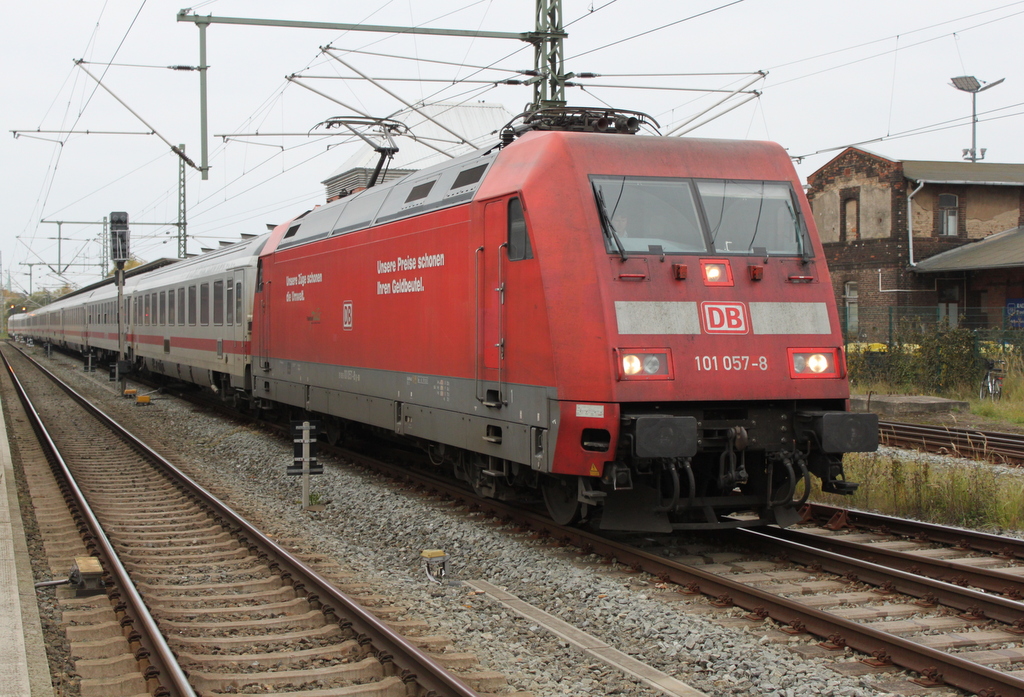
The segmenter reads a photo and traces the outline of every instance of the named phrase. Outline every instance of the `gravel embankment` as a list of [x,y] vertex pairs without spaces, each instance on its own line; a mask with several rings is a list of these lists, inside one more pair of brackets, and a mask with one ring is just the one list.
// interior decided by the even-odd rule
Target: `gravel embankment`
[[[703,600],[693,606],[670,598],[649,575],[617,572],[586,558],[510,532],[443,503],[402,490],[381,477],[324,457],[325,474],[314,479],[312,490],[326,508],[321,512],[300,511],[300,478],[284,476],[292,454],[291,444],[261,431],[209,415],[188,404],[156,395],[150,407],[138,407],[116,396],[104,373],[83,374],[80,363],[56,354],[47,363],[61,367],[75,388],[101,401],[105,409],[192,476],[273,536],[306,540],[305,548],[328,556],[411,609],[410,615],[427,621],[455,641],[455,650],[476,653],[485,668],[508,674],[512,687],[542,696],[585,695],[649,696],[659,693],[597,663],[494,602],[457,585],[439,586],[428,582],[419,564],[422,549],[443,549],[450,555],[450,579],[485,579],[711,695],[822,696],[864,697],[887,694],[871,685],[882,676],[844,677],[828,667],[835,659],[807,659],[770,640],[762,632],[727,628],[710,618]],[[807,637],[791,639],[794,645],[808,643]]]

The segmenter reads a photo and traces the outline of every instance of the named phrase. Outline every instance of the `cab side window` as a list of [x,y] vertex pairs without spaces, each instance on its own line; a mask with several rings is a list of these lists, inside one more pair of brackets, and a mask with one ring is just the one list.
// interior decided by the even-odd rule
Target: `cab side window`
[[510,261],[515,261],[533,258],[532,250],[522,205],[519,198],[511,198],[508,203],[508,255]]

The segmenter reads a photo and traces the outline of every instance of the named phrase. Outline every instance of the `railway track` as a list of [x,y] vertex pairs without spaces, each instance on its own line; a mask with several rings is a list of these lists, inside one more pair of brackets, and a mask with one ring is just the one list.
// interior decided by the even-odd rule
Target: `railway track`
[[953,686],[982,695],[1024,695],[1024,676],[1013,667],[1024,663],[1020,634],[1024,606],[1020,602],[1023,553],[1011,539],[816,506],[808,509],[807,522],[792,531],[739,532],[727,542],[708,547],[690,541],[680,553],[678,540],[609,540],[576,528],[559,528],[544,516],[475,497],[460,488],[359,453],[345,452],[345,457],[457,501],[462,501],[524,529],[576,546],[582,553],[599,555],[652,574],[664,584],[680,589],[691,604],[722,607],[718,611],[756,631],[776,632],[775,628],[817,636],[825,647],[809,642],[800,650],[844,656],[853,648],[873,666],[841,661],[837,666],[862,665],[854,670],[912,669],[923,684]]
[[881,443],[895,447],[915,449],[967,458],[989,460],[1005,464],[1018,465],[1024,464],[1024,436],[1015,434],[896,422],[880,421],[879,426]]
[[[103,675],[100,685],[83,677],[83,685],[98,695],[108,694],[119,670],[136,675],[135,682],[154,695],[205,695],[240,691],[253,684],[270,693],[369,695],[391,697],[432,694],[469,696],[478,694],[467,681],[493,682],[493,675],[471,674],[464,680],[443,667],[444,654],[430,655],[416,644],[440,651],[445,642],[429,636],[408,640],[364,607],[379,601],[354,583],[350,597],[312,566],[270,540],[74,393],[71,400],[19,355],[10,357],[25,384],[9,371],[16,386],[25,395],[27,416],[39,415],[35,428],[49,445],[52,466],[64,476],[63,497],[73,505],[71,517],[83,535],[85,551],[102,559],[107,604],[93,600],[66,618],[86,637],[89,625],[106,623],[113,607],[115,627],[91,627],[105,637],[72,644],[71,653],[85,657],[75,664],[80,675]],[[402,615],[401,609],[375,608],[384,617]],[[454,662],[465,665],[465,656],[453,655]]]

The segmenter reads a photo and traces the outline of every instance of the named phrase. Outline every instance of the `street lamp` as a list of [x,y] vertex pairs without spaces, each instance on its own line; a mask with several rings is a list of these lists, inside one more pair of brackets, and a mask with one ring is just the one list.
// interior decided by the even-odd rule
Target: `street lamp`
[[986,149],[981,149],[981,156],[977,157],[976,136],[977,117],[976,98],[978,93],[994,87],[1003,82],[1005,78],[983,85],[975,76],[960,76],[951,78],[953,87],[972,94],[972,145],[970,149],[963,149],[963,159],[969,159],[972,163],[984,158]]

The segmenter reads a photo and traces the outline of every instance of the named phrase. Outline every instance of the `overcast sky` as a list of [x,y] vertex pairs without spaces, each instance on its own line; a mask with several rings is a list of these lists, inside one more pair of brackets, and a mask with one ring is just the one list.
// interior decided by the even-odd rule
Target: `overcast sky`
[[[971,143],[971,96],[949,86],[952,76],[974,75],[984,83],[1007,80],[978,96],[978,148],[987,148],[986,162],[1024,163],[1023,1],[887,0],[563,0],[566,69],[604,75],[566,93],[570,105],[609,104],[652,114],[665,134],[723,97],[678,88],[737,89],[759,70],[768,75],[751,86],[762,94],[688,136],[774,140],[789,150],[803,179],[852,143],[894,159],[958,160]],[[97,135],[98,130],[140,134],[151,130],[75,64],[76,58],[168,142],[182,145],[198,164],[200,148],[198,73],[167,70],[166,65],[198,65],[199,29],[175,19],[182,4],[158,0],[37,0],[6,4],[0,45],[3,137],[0,141],[3,281],[17,290],[38,289],[91,283],[101,277],[99,227],[92,224],[115,210],[128,210],[133,223],[168,223],[178,219],[178,159],[158,135]],[[344,107],[284,80],[286,75],[303,74],[305,83],[362,112],[384,117],[402,108],[399,101],[365,80],[317,79],[313,76],[356,77],[347,67],[322,55],[320,46],[418,59],[414,61],[349,52],[343,60],[370,78],[421,78],[381,83],[404,100],[496,101],[517,114],[532,99],[528,87],[483,85],[532,67],[532,49],[520,41],[215,25],[208,30],[211,175],[206,182],[189,169],[187,191],[190,253],[287,220],[325,199],[321,183],[359,147],[344,137],[242,136],[225,144],[219,134],[306,133],[325,118],[346,113]],[[273,3],[261,0],[213,0],[195,4],[194,13],[220,16],[520,32],[534,29],[534,0],[390,0]],[[136,225],[132,230],[133,253],[146,261],[177,254],[176,228]],[[601,85],[624,85],[659,89],[620,89]],[[72,221],[59,228],[40,220]],[[11,131],[55,131],[12,136]]]

